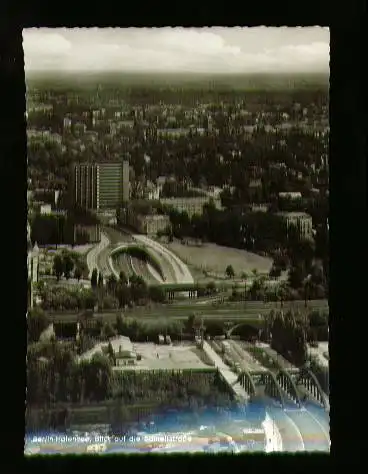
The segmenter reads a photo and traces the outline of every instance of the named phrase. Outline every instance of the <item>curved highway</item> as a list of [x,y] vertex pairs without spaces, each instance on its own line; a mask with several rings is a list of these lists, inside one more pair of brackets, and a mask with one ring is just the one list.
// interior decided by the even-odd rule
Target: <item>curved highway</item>
[[123,252],[118,254],[112,258],[114,269],[116,269],[118,272],[123,271],[126,275],[128,277],[133,274],[141,275],[145,281],[150,284],[158,284],[162,282],[154,277],[149,270],[147,263],[138,258],[132,256]]
[[133,238],[147,246],[151,250],[161,255],[161,259],[167,260],[174,271],[175,277],[175,283],[186,283],[191,284],[195,282],[186,264],[180,260],[177,256],[163,246],[151,239],[146,236],[135,234],[133,234]]
[[[145,236],[134,234],[108,227],[103,227],[101,234],[101,243],[90,252],[89,267],[91,272],[96,267],[106,277],[113,273],[116,277],[122,269],[127,274],[135,273],[143,277],[147,283],[194,283],[194,280],[185,264],[176,256],[159,244]],[[149,264],[138,258],[127,256],[111,257],[111,252],[120,245],[131,244],[135,242],[145,246],[151,255],[158,261],[165,276],[165,281],[160,281],[159,277],[153,268],[150,268]]]
[[127,277],[128,277],[134,273],[134,271],[132,267],[132,260],[130,256],[126,254],[122,253],[120,253],[112,258],[114,268],[118,271],[118,272],[123,271]]
[[[110,239],[105,233],[101,232],[101,239],[100,243],[89,251],[87,255],[87,264],[89,271],[89,277],[91,277],[93,271],[96,267],[100,271],[105,275],[108,270],[108,265],[106,256],[109,252],[108,250],[110,243]],[[111,273],[110,271],[107,275]]]
[[97,267],[104,277],[108,277],[109,275],[113,273],[110,267],[108,259],[111,251],[110,247],[106,247],[108,248],[105,248],[98,254],[97,259]]

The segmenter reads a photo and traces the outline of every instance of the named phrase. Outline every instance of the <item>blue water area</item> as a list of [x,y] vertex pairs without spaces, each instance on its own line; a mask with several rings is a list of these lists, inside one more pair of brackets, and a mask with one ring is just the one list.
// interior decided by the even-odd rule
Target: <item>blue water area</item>
[[[230,431],[240,433],[241,428],[251,427],[260,428],[266,416],[265,405],[261,402],[238,406],[232,406],[227,408],[209,407],[195,411],[188,409],[163,409],[155,414],[149,416],[141,422],[123,426],[120,433],[129,436],[140,432],[149,434],[153,433],[192,432],[193,436],[208,437],[216,436],[217,432]],[[101,427],[101,431],[97,426],[81,427],[77,430],[68,430],[68,433],[47,431],[27,433],[26,438],[26,445],[43,447],[36,439],[48,436],[63,436],[67,435],[84,436],[88,434],[92,437],[98,434],[106,434],[106,427]],[[150,449],[115,445],[108,448],[106,453],[123,452],[145,452]],[[252,444],[248,442],[240,450],[253,451],[264,451],[264,444],[260,442]],[[186,446],[185,451],[196,451],[204,449],[194,442],[192,446]],[[233,448],[225,443],[218,449],[231,451]],[[182,450],[182,447],[178,446],[163,450],[172,452]],[[57,451],[48,449],[48,453],[52,454]],[[110,429],[109,434],[119,435]]]
[[259,402],[249,403],[246,407],[236,409],[232,411],[232,414],[243,418],[252,423],[261,424],[265,420],[266,414],[266,407],[265,403]]
[[317,404],[312,402],[308,402],[304,405],[306,409],[308,409],[314,416],[318,417],[318,420],[326,424],[327,422],[327,426],[329,426],[330,420],[329,414],[324,408]]
[[43,455],[49,455],[62,454],[62,452],[61,450],[51,449],[43,449],[41,448],[38,454]]
[[36,438],[44,438],[48,436],[60,436],[64,434],[65,433],[55,431],[45,430],[42,430],[38,431],[30,431],[26,433],[25,438],[26,442],[31,442]]
[[305,404],[305,408],[316,418],[323,428],[325,432],[329,435],[330,431],[330,418],[329,414],[325,409],[318,405],[312,402],[308,402],[310,403]]
[[251,403],[247,405],[232,407],[228,409],[213,408],[209,407],[198,412],[194,412],[189,410],[167,410],[150,417],[145,421],[141,423],[139,428],[143,431],[146,430],[155,432],[166,431],[176,431],[184,428],[191,429],[196,429],[203,425],[207,426],[216,424],[234,419],[247,421],[252,424],[260,425],[264,421],[266,414],[265,404],[260,403]]
[[131,453],[132,454],[136,453],[140,453],[143,451],[140,449],[132,447],[115,446],[110,448],[108,448],[105,452],[104,450],[104,454],[123,453],[127,454]]

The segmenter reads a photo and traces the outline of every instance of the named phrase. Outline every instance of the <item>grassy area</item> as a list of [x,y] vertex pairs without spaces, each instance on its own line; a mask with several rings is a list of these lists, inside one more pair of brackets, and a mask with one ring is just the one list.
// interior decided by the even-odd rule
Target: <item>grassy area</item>
[[45,248],[40,251],[39,264],[39,272],[40,276],[44,275],[49,276],[53,274],[53,264],[55,255],[61,255],[66,254],[70,255],[76,267],[77,264],[81,268],[82,272],[82,278],[88,278],[87,255],[91,248],[85,250],[84,252],[77,252],[71,248],[63,248],[58,248],[57,250]]
[[236,275],[240,276],[242,272],[251,273],[254,268],[260,273],[268,273],[272,265],[272,260],[240,249],[230,248],[208,243],[200,246],[194,245],[184,245],[177,241],[163,244],[187,264],[192,266],[201,272],[205,271],[217,274],[219,278],[225,275],[225,269],[229,264],[233,267]]

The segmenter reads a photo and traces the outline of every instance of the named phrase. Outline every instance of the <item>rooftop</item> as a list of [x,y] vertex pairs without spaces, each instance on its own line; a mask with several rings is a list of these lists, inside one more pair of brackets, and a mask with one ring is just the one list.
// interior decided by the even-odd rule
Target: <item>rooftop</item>
[[133,352],[133,345],[129,338],[130,337],[123,336],[119,336],[108,341],[111,343],[114,352],[118,353],[119,351],[124,352]]
[[189,133],[189,128],[176,128],[178,129],[172,128],[173,129],[167,128],[163,128],[165,129],[158,129],[157,131],[158,133],[167,134],[176,134]]
[[304,212],[277,212],[276,215],[287,218],[287,217],[294,218],[310,218],[312,217],[308,214]]
[[[127,353],[128,352],[134,352],[133,345],[128,337],[122,336],[118,336],[109,340],[115,353],[119,353],[119,349],[121,346],[121,352]],[[95,353],[101,353],[103,347],[107,346],[107,342],[97,344],[90,350],[80,355],[80,359],[84,359],[88,360],[92,358]]]
[[283,198],[284,197],[289,197],[293,198],[300,197],[301,199],[302,195],[301,192],[280,192],[279,195],[279,197]]

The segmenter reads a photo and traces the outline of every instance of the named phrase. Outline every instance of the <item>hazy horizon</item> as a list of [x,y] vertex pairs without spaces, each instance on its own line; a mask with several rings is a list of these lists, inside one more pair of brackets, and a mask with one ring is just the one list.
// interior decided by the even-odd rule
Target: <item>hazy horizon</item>
[[37,71],[26,76],[26,84],[31,87],[36,87],[56,89],[81,88],[93,89],[98,86],[119,88],[123,87],[134,88],[142,87],[155,88],[178,88],[191,89],[242,90],[246,91],[263,90],[302,89],[316,88],[329,90],[329,73],[288,73],[248,74],[240,73],[236,74],[174,73],[161,73],[103,72],[70,71],[64,72],[47,71],[45,72]]
[[320,73],[329,74],[329,29],[322,27],[263,27],[242,27],[226,28],[222,27],[200,28],[165,27],[161,28],[34,28],[23,30],[23,43],[26,75],[54,73],[73,74],[91,73],[160,74],[211,75],[268,74],[299,74]]

